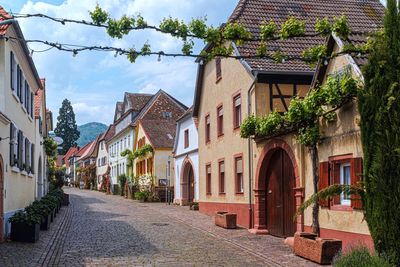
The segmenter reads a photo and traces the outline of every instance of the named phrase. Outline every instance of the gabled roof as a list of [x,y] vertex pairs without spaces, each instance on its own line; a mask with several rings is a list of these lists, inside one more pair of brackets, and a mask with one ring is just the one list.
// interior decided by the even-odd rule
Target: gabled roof
[[66,152],[64,156],[64,161],[67,168],[69,165],[69,159],[74,156],[78,152],[79,148],[74,146],[72,147],[70,147],[68,151],[67,150],[67,154]]
[[18,41],[21,46],[34,77],[37,84],[37,88],[31,88],[33,89],[35,93],[42,85],[42,84],[38,74],[37,70],[33,61],[30,55],[30,52],[25,41],[25,39],[20,27],[18,21],[14,20],[11,15],[9,15],[0,5],[0,22],[3,21],[9,20],[9,24],[1,25],[0,26],[0,35],[2,36],[6,36],[11,25],[15,29],[16,35],[18,39]]
[[95,140],[90,143],[91,144],[88,148],[86,152],[84,153],[80,159],[80,160],[84,160],[89,158],[93,158],[97,157],[99,141],[101,137],[104,134],[99,134],[96,138]]
[[189,116],[192,117],[193,111],[193,104],[191,107],[187,109],[185,113],[181,114],[183,115],[177,119],[177,123],[178,122]]
[[[334,16],[338,17],[342,15],[346,16],[349,27],[354,31],[362,32],[371,31],[380,27],[383,19],[385,10],[379,0],[289,0],[240,0],[229,19],[229,22],[238,22],[245,26],[252,34],[253,38],[258,39],[260,32],[260,25],[264,22],[268,22],[272,20],[279,26],[291,16],[298,18],[306,22],[306,34],[315,34],[314,26],[317,18],[321,18],[328,17],[331,22]],[[254,76],[260,77],[262,75],[266,76],[268,81],[273,76],[292,76],[306,84],[310,83],[315,70],[301,60],[291,60],[284,63],[277,63],[270,59],[252,58],[240,59],[240,61],[246,69]],[[279,49],[288,56],[300,56],[305,49],[325,42],[325,38],[320,36],[313,37],[300,37],[284,40],[268,41],[268,50],[273,53]],[[197,74],[194,101],[193,116],[197,118],[198,114],[203,84],[203,79],[205,64],[199,64]],[[233,44],[236,54],[240,56],[256,55],[259,42],[251,41],[237,47]],[[354,34],[349,36],[350,42],[355,43],[360,42],[360,35]],[[208,44],[205,49],[209,49],[211,44]],[[359,58],[359,61],[366,59]]]
[[79,149],[77,154],[75,155],[80,158],[81,158],[87,154],[89,148],[90,148],[94,141],[87,143],[86,145]]
[[114,124],[111,124],[103,134],[101,137],[102,138],[98,141],[106,141],[106,142],[114,136],[115,132],[115,128]]
[[[264,21],[268,22],[272,20],[279,26],[286,21],[289,16],[293,16],[302,20],[306,21],[306,32],[310,34],[315,33],[314,27],[316,19],[327,17],[332,20],[334,16],[338,17],[342,15],[346,16],[348,24],[353,31],[363,31],[375,29],[381,25],[384,14],[384,8],[379,0],[335,0],[337,1],[326,0],[240,0],[237,6],[230,17],[228,22],[238,22],[242,24],[251,31],[253,37],[259,37],[260,31],[260,26]],[[279,49],[288,55],[299,56],[307,48],[324,42],[325,38],[318,36],[316,37],[302,37],[286,40],[268,41],[268,47],[270,51],[275,51]],[[293,60],[280,64],[268,59],[244,59],[252,70],[271,71],[290,71],[295,72],[314,71],[314,69],[302,61]],[[243,56],[250,55],[255,55],[260,42],[247,42],[244,45],[237,47],[239,54]]]
[[131,109],[138,112],[143,109],[143,108],[147,103],[153,96],[153,94],[132,93],[126,93],[127,99],[130,103],[130,109]]
[[154,149],[161,148],[173,148],[175,135],[176,131],[176,126],[175,122],[171,121],[159,120],[140,120],[139,123],[144,131]]

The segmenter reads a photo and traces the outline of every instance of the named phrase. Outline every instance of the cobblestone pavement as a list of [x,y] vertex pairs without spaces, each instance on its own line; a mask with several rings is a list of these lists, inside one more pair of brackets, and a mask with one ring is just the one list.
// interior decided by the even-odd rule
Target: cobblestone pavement
[[314,266],[316,265],[293,255],[289,248],[283,245],[283,240],[270,236],[258,236],[250,234],[246,229],[227,230],[213,226],[212,217],[193,211],[189,211],[187,207],[170,206],[160,203],[141,203],[116,196],[111,196],[98,192],[66,188],[65,191],[70,194],[71,204],[61,210],[51,227],[50,231],[41,231],[39,243],[27,244],[11,242],[0,243],[0,266],[287,266]]

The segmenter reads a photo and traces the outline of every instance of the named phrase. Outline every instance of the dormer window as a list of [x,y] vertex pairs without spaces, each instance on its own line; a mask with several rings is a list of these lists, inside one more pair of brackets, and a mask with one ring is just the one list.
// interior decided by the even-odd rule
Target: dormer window
[[163,118],[167,119],[171,119],[172,117],[172,112],[162,112],[162,114]]

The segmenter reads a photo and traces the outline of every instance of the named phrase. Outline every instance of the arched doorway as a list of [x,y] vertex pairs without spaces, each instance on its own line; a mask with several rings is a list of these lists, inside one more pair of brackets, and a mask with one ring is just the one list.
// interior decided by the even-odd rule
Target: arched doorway
[[272,235],[283,237],[293,236],[295,232],[296,228],[295,222],[293,221],[293,217],[295,214],[295,194],[294,190],[295,186],[295,182],[293,166],[287,153],[282,149],[277,149],[273,151],[271,156],[267,165],[266,184],[266,206],[266,225],[269,232]]
[[4,202],[3,204],[4,198],[4,194],[3,196],[4,188],[4,175],[3,170],[4,172],[3,163],[3,159],[1,155],[0,156],[0,242],[2,242],[4,237]]
[[303,231],[304,225],[303,218],[300,214],[295,222],[293,217],[297,208],[302,204],[304,197],[304,189],[300,184],[300,176],[295,156],[290,146],[284,141],[280,139],[273,139],[268,141],[260,154],[256,171],[256,178],[254,190],[254,196],[255,200],[254,207],[254,228],[250,231],[257,234],[268,234],[284,237],[293,235],[295,231]]
[[195,182],[194,175],[193,166],[189,160],[185,160],[184,166],[181,177],[181,201],[182,205],[186,205],[194,200],[194,180]]

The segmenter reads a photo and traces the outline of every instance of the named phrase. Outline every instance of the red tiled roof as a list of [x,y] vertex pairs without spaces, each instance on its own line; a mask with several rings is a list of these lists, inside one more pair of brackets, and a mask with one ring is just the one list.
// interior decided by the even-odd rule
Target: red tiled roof
[[188,115],[192,116],[193,112],[193,106],[191,106],[191,107],[187,109],[185,113],[181,114],[183,115],[181,116],[176,120],[179,121],[187,116],[190,116]]
[[153,96],[152,94],[131,93],[126,93],[128,97],[128,101],[130,101],[130,107],[135,111],[141,111],[143,108],[149,101]]
[[104,132],[100,140],[103,140],[107,142],[109,140],[115,135],[115,127],[113,124],[109,126],[105,133]]
[[171,148],[173,147],[176,130],[176,124],[174,121],[158,120],[142,120],[138,123],[140,123],[150,142],[155,149],[160,148]]
[[[264,21],[268,22],[272,19],[277,25],[281,25],[289,16],[293,16],[302,20],[306,21],[306,32],[311,34],[315,32],[314,27],[316,19],[327,17],[331,20],[335,16],[345,15],[349,25],[353,31],[363,31],[377,29],[382,23],[384,12],[384,6],[377,0],[312,0],[240,0],[229,20],[239,22],[251,31],[253,37],[259,37],[260,31],[260,26]],[[299,56],[307,48],[319,44],[324,44],[325,38],[321,37],[300,37],[295,39],[271,41],[268,42],[268,47],[270,51],[275,51],[279,49],[288,55],[295,56]],[[256,70],[293,72],[314,71],[307,64],[301,61],[292,60],[282,64],[278,64],[271,60],[265,59],[245,59],[251,69]],[[260,42],[248,42],[243,45],[238,47],[239,53],[243,56],[256,54],[256,50]]]
[[78,147],[70,147],[66,154],[64,156],[64,160],[66,167],[69,167],[69,158],[76,154],[78,151]]
[[77,157],[81,157],[86,154],[86,152],[89,148],[93,142],[94,141],[87,143],[86,145],[79,149],[77,154],[76,155]]
[[[3,8],[3,7],[0,6],[0,21],[4,21],[5,20],[10,19],[13,17],[7,13]],[[11,25],[9,24],[7,25],[1,25],[0,28],[0,35],[5,35],[9,26]]]

